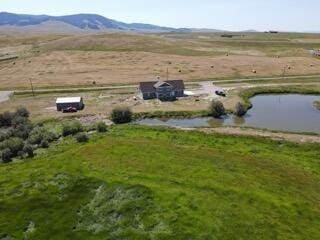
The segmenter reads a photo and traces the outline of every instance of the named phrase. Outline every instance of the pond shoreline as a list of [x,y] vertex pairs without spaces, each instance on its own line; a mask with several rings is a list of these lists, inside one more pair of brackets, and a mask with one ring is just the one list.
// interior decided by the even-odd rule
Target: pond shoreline
[[[246,89],[241,90],[239,94],[240,97],[247,108],[248,112],[253,106],[250,99],[256,96],[263,95],[283,94],[284,95],[294,94],[309,95],[320,95],[320,90],[315,90],[309,87],[305,87],[285,86],[279,86],[275,87],[258,87]],[[162,111],[146,112],[134,113],[133,120],[152,119],[158,118],[161,119],[173,118],[180,119],[190,119],[202,117],[211,117],[209,110],[201,110],[197,111]],[[233,114],[235,110],[233,109],[226,109],[226,114]],[[320,110],[320,104],[318,109]]]
[[203,112],[194,118],[190,113],[186,114],[180,118],[180,114],[176,114],[172,117],[171,113],[164,114],[163,112],[155,114],[150,117],[145,116],[140,118],[135,119],[135,123],[142,125],[150,125],[189,128],[206,128],[213,127],[213,128],[230,126],[243,127],[250,127],[260,129],[268,129],[276,131],[302,133],[320,133],[320,127],[318,123],[320,122],[320,116],[313,106],[314,101],[318,99],[318,95],[288,94],[280,94],[272,95],[269,94],[256,96],[250,99],[253,106],[244,117],[237,117],[231,114],[218,118],[213,118],[208,114]]
[[315,90],[309,87],[304,88],[300,87],[290,86],[278,86],[276,87],[267,87],[269,88],[263,87],[258,87],[246,89],[243,89],[239,94],[239,95],[242,99],[248,108],[248,110],[252,108],[253,106],[250,100],[252,98],[259,95],[269,95],[280,94],[287,95],[291,94],[310,95],[319,95],[320,97],[320,92],[319,90]]
[[230,127],[221,127],[219,128],[176,128],[176,129],[188,131],[197,131],[209,134],[223,134],[227,135],[246,136],[259,137],[266,138],[277,141],[286,141],[296,143],[303,143],[320,144],[320,135],[310,135],[302,133],[277,132],[268,130],[252,128]]

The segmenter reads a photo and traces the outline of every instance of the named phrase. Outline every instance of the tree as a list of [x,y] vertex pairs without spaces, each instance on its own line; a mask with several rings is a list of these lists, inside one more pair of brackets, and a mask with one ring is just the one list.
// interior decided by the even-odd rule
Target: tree
[[131,122],[133,114],[130,108],[128,107],[116,107],[116,108],[112,110],[111,117],[113,122],[117,124],[120,124],[127,123]]
[[225,109],[222,103],[222,102],[214,100],[213,100],[210,105],[209,107],[209,111],[212,117],[213,116],[215,118],[219,118],[223,115],[225,115]]
[[243,104],[239,102],[235,105],[237,106],[235,108],[234,115],[235,115],[239,117],[240,117],[244,116],[247,112],[247,107]]

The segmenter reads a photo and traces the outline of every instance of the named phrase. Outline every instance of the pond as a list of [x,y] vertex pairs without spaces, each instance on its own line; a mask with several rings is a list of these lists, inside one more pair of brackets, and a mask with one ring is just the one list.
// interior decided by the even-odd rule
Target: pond
[[210,117],[189,119],[145,119],[137,121],[136,124],[149,125],[155,125],[179,127],[208,127],[231,126],[242,126],[260,128],[274,130],[296,132],[307,132],[320,133],[320,111],[315,108],[314,103],[315,101],[320,99],[320,96],[314,95],[286,94],[287,95],[282,94],[280,95],[261,95],[251,98],[251,102],[253,106],[243,118],[231,116],[226,116],[221,119],[215,119]]

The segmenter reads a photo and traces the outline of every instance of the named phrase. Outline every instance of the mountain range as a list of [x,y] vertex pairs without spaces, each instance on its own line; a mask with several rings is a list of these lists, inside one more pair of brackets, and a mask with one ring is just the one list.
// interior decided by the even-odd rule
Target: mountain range
[[[49,23],[55,23],[53,28],[60,28],[71,27],[80,31],[130,31],[153,32],[191,32],[198,31],[198,29],[184,28],[176,28],[164,27],[150,24],[138,23],[130,23],[130,24],[118,21],[104,17],[100,15],[94,14],[79,14],[63,16],[35,15],[21,14],[17,14],[5,12],[0,12],[0,27],[4,28],[15,27],[22,28],[36,26],[41,26],[46,27]],[[202,31],[215,32],[221,32],[220,30],[210,29],[201,29]],[[49,25],[52,27],[53,25]]]

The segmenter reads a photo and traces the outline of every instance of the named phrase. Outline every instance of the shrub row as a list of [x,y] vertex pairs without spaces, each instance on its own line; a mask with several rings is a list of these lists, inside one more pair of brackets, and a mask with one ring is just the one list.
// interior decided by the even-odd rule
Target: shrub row
[[16,125],[18,125],[25,122],[29,117],[29,113],[27,109],[21,107],[16,110],[16,112],[8,112],[8,111],[1,114],[0,115],[0,127],[8,127]]
[[34,155],[34,151],[33,147],[29,144],[25,142],[20,138],[16,138],[15,137],[8,139],[0,143],[0,156],[3,162],[7,163],[10,162],[13,157],[17,157],[18,156],[22,158],[29,157],[33,157]]

